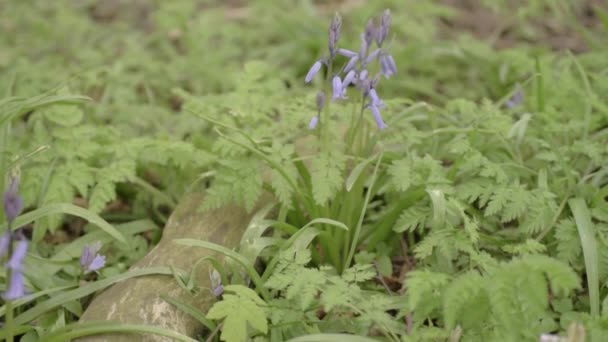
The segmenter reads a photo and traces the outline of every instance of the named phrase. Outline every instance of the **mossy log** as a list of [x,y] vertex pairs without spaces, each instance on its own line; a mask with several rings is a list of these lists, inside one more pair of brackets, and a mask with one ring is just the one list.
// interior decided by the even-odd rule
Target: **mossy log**
[[[215,300],[209,291],[202,290],[195,297],[182,289],[172,276],[156,275],[133,278],[116,284],[98,295],[91,303],[79,321],[114,321],[122,323],[150,325],[169,329],[188,336],[194,337],[201,333],[203,325],[164,300],[159,296],[164,295],[191,304],[206,313]],[[142,259],[131,267],[135,269],[156,266],[172,266],[189,272],[196,262],[206,256],[213,256],[222,259],[218,253],[198,247],[192,247],[175,244],[173,240],[179,238],[194,238],[219,244],[231,249],[237,247],[251,216],[241,208],[230,206],[202,213],[199,209],[203,196],[199,193],[193,193],[186,196],[180,203],[167,222],[161,241]],[[83,338],[78,341],[171,341],[166,338],[149,334],[106,334]],[[197,284],[202,288],[211,288],[210,280],[205,268],[201,266],[201,271],[197,272]]]

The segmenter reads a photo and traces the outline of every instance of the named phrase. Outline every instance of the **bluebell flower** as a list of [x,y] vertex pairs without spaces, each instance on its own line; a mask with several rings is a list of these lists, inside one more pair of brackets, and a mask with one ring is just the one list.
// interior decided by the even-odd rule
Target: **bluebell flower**
[[351,57],[344,69],[344,72],[348,73],[356,67],[356,63],[358,62],[360,56],[356,55],[352,57]]
[[375,27],[373,19],[370,18],[367,23],[365,29],[364,34],[364,38],[368,46],[371,45],[376,35],[376,27]]
[[11,243],[11,236],[9,231],[7,231],[1,236],[0,237],[0,258],[1,258],[7,253],[9,248],[9,244]]
[[505,106],[510,109],[511,109],[519,105],[523,102],[524,98],[524,93],[522,87],[518,84],[517,83],[515,93],[505,102]]
[[394,59],[393,58],[390,54],[382,54],[380,57],[381,72],[387,79],[391,77],[389,76],[395,75],[397,71]]
[[317,115],[313,116],[310,121],[309,124],[309,129],[311,130],[315,129],[317,125],[319,120],[319,116],[325,104],[325,95],[323,91],[319,91],[316,96]]
[[369,50],[369,46],[366,41],[363,33],[361,36],[361,45],[360,47],[358,56],[361,61],[365,61],[365,58]]
[[98,253],[101,248],[101,242],[97,242],[92,244],[84,246],[82,252],[80,259],[80,264],[84,274],[97,271],[105,266],[106,257]]
[[355,83],[356,74],[355,70],[350,70],[346,75],[343,80],[342,82],[342,86],[345,90],[351,84]]
[[8,221],[10,225],[14,220],[20,213],[22,209],[23,202],[22,198],[18,195],[19,179],[17,176],[11,176],[10,183],[8,189],[4,193],[3,197],[4,211]]
[[211,290],[212,294],[216,297],[220,297],[223,294],[224,290],[220,273],[217,270],[213,269],[213,271],[210,271],[209,274],[211,285]]
[[379,49],[377,49],[373,51],[373,52],[369,54],[365,61],[365,64],[368,64],[372,62],[377,57],[381,50]]
[[9,260],[6,265],[6,267],[14,271],[17,270],[21,270],[22,264],[27,252],[28,242],[24,239],[20,239],[17,243],[15,248],[12,253]]
[[316,115],[312,117],[309,123],[309,128],[310,130],[314,130],[318,123],[319,119],[320,118]]
[[[3,296],[5,300],[14,300],[23,297],[25,294],[24,278],[22,272],[22,267],[23,261],[27,253],[28,242],[24,239],[18,240],[17,244],[11,255],[9,260],[6,264],[6,268],[10,271],[10,278],[7,285],[7,289]],[[9,234],[8,244],[11,243]]]
[[329,32],[328,46],[331,59],[335,57],[337,50],[337,42],[339,38],[340,34],[341,24],[341,18],[337,12],[333,18],[330,25]]
[[359,80],[362,81],[367,79],[368,74],[368,70],[364,69],[360,72],[359,76]]
[[371,100],[370,104],[379,108],[383,108],[384,106],[384,105],[383,101],[379,98],[375,89],[373,88],[369,91],[369,95]]
[[333,77],[332,82],[332,100],[343,99],[345,99],[346,90],[343,86],[340,77],[336,75],[336,76]]
[[374,104],[372,103],[369,107],[372,113],[373,117],[376,122],[377,125],[380,130],[387,128],[387,127],[382,118],[378,107]]
[[311,67],[308,71],[306,76],[305,79],[305,83],[309,83],[319,71],[320,70],[322,66],[322,62],[319,60],[317,60]]
[[359,55],[355,52],[347,49],[341,48],[338,49],[338,54],[339,54],[347,58],[351,58],[356,56]]
[[319,91],[316,96],[316,104],[318,113],[320,113],[324,107],[325,103],[325,94],[323,91]]
[[15,300],[20,298],[25,295],[25,289],[24,278],[22,273],[19,269],[17,270],[12,270],[11,273],[6,292],[2,295],[5,300]]
[[379,27],[376,32],[376,42],[378,47],[381,47],[383,43],[387,37],[388,36],[391,19],[390,9],[386,9],[383,14],[381,18]]

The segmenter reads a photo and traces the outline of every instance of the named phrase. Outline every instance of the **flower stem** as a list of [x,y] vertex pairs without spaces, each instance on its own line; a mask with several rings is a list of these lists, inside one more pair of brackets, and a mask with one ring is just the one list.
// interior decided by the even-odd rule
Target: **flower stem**
[[[12,300],[7,300],[6,303],[6,317],[5,315],[6,320],[5,324],[6,330],[6,341],[9,342],[13,342],[14,340],[14,326],[13,311]],[[7,276],[9,280],[11,271],[7,269]]]

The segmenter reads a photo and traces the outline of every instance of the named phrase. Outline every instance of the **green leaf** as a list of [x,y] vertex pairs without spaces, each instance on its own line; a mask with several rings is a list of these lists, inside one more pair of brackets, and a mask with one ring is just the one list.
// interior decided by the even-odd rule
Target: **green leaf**
[[599,280],[599,264],[597,246],[594,227],[591,221],[590,213],[584,200],[580,198],[575,198],[568,201],[574,217],[578,231],[582,247],[589,291],[590,311],[592,317],[599,317],[600,309]]
[[[126,240],[122,233],[104,220],[99,216],[86,209],[67,203],[56,203],[54,204],[50,204],[32,211],[26,213],[16,218],[13,227],[21,227],[48,215],[61,214],[68,214],[82,218],[97,226],[114,238],[120,242],[127,244]],[[3,228],[6,229],[6,223]]]
[[15,317],[15,324],[25,324],[30,322],[46,312],[66,303],[73,300],[79,299],[103,289],[115,283],[135,277],[156,274],[169,276],[173,274],[172,270],[168,267],[151,267],[149,268],[137,269],[90,283],[76,289],[56,294],[52,297],[44,301],[38,303],[33,307]]
[[247,329],[248,324],[253,328],[265,334],[267,333],[268,329],[266,306],[265,302],[258,297],[255,291],[241,285],[228,285],[224,288],[225,292],[222,301],[215,303],[208,312],[206,318],[218,320],[222,318],[224,323],[222,329],[221,340],[229,342],[242,342],[246,341],[248,336]]
[[335,152],[325,152],[318,155],[313,159],[312,166],[311,177],[313,196],[314,199],[319,206],[325,205],[338,191],[343,181],[342,176],[342,172],[344,168],[344,164],[345,158],[341,153],[333,151]]

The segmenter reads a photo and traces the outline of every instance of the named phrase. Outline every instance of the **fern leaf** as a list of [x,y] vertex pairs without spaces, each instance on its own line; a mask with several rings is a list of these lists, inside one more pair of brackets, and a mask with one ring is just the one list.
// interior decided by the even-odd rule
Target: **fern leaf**
[[396,223],[393,229],[395,232],[400,233],[406,231],[413,231],[420,227],[420,229],[424,228],[427,221],[431,215],[431,210],[428,206],[420,205],[415,205],[403,211]]
[[262,179],[260,173],[260,162],[254,158],[245,158],[240,160],[232,160],[225,162],[223,167],[218,170],[218,175],[207,192],[208,194],[203,203],[203,209],[216,209],[233,201],[243,206],[247,211],[251,211],[262,193]]
[[392,162],[394,163],[389,167],[388,172],[392,178],[392,182],[397,190],[402,192],[407,191],[410,187],[412,183],[412,167],[411,163],[409,159],[403,159]]
[[554,235],[557,242],[557,253],[556,257],[560,260],[568,263],[571,265],[576,265],[580,264],[582,253],[582,249],[577,229],[573,220],[570,218],[560,221],[557,225]]
[[99,213],[105,208],[106,204],[116,198],[115,183],[110,179],[105,179],[101,178],[93,188],[89,201],[89,208],[92,212]]
[[[479,325],[484,320],[488,317],[490,308],[485,290],[485,281],[481,275],[475,271],[471,271],[457,277],[446,287],[443,300],[443,311],[446,324],[446,328],[451,329],[455,328],[459,322],[468,321]],[[468,328],[468,323],[464,326]]]
[[330,152],[325,152],[320,154],[313,160],[312,165],[311,179],[313,195],[315,202],[319,205],[325,205],[337,192],[343,183],[342,174],[344,167],[344,157],[339,151],[334,151]]

